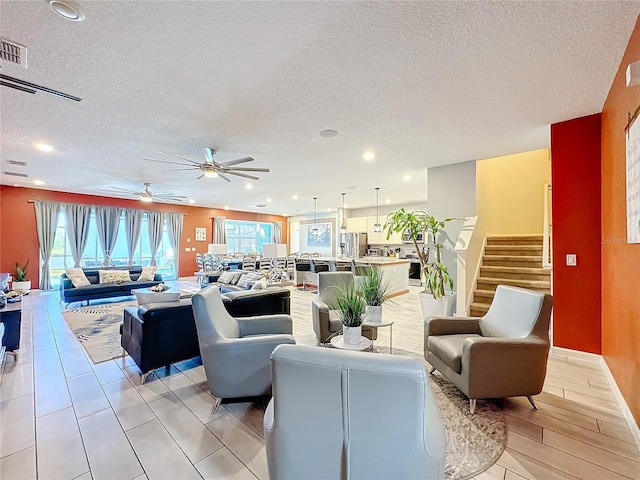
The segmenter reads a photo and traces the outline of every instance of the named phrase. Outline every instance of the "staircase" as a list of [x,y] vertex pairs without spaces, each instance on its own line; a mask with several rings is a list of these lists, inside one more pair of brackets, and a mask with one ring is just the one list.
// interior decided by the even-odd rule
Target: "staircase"
[[542,268],[543,235],[514,235],[512,236],[488,236],[473,300],[470,309],[470,316],[483,316],[487,311],[492,301],[497,286],[501,284],[525,288],[550,294],[551,271]]

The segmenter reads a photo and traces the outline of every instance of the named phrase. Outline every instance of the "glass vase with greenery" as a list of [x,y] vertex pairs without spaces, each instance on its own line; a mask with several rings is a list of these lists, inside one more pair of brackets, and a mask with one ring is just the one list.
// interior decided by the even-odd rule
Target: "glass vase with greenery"
[[20,265],[17,261],[16,264],[16,270],[15,281],[19,282],[23,282],[27,281],[27,270],[29,263],[29,259],[22,265]]

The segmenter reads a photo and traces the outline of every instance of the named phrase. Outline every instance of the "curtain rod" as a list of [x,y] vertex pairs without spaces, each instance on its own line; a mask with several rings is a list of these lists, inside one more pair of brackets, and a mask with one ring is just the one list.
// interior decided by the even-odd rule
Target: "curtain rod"
[[[40,200],[40,201],[52,203],[74,203],[72,202],[58,202],[46,200]],[[89,205],[93,207],[100,206],[107,206],[109,205],[104,205],[86,204],[83,203],[78,205]],[[146,212],[149,211],[161,211],[159,210],[147,210],[139,208],[137,209],[134,208],[134,210],[141,210]],[[166,213],[180,213],[186,216],[187,216],[187,213],[181,212],[163,212]],[[32,204],[36,202],[36,200],[29,200],[26,202]],[[117,208],[128,209],[131,207],[114,207]]]

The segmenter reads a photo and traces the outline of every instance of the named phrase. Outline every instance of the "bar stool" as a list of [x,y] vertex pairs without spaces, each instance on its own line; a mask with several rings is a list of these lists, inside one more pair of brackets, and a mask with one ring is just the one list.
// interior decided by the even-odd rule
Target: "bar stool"
[[299,290],[306,291],[306,284],[305,275],[307,272],[311,272],[311,264],[310,260],[302,259],[296,259],[295,262],[296,282],[297,284],[298,274],[302,271],[302,287],[297,289]]
[[[310,262],[311,266],[311,273],[314,274],[316,288],[318,284],[318,274],[322,272],[326,272],[330,271],[330,265],[328,261],[318,260],[311,258]],[[317,292],[317,289],[313,291]]]

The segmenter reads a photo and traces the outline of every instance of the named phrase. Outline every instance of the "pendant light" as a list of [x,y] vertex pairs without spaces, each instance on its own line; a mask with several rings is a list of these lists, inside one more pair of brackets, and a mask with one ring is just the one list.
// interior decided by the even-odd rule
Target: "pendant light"
[[342,193],[342,214],[343,218],[342,223],[340,227],[340,233],[343,234],[347,233],[347,228],[345,216],[345,193]]
[[379,187],[375,187],[376,193],[376,224],[375,222],[373,231],[377,233],[382,231],[382,227],[380,223],[379,222],[379,204],[378,200],[379,194]]
[[312,235],[314,236],[318,236],[317,219],[317,197],[314,197],[314,226],[312,230]]

